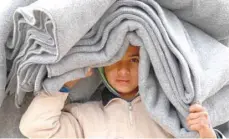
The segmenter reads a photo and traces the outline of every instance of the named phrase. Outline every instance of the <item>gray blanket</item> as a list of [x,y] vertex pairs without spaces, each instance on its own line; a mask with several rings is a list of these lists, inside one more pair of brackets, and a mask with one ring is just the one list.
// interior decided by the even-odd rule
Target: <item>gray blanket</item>
[[[13,38],[8,40],[6,52],[7,58],[13,62],[10,73],[9,72],[7,83],[8,83],[7,92],[16,92],[16,105],[18,106],[22,103],[25,92],[36,92],[40,90],[43,81],[45,77],[51,77],[56,78],[48,74],[46,65],[56,63],[62,59],[75,43],[86,34],[89,29],[94,25],[114,1],[115,0],[102,0],[96,1],[92,0],[82,1],[74,1],[70,0],[66,1],[50,1],[40,0],[26,7],[17,9],[14,14],[14,27]],[[71,72],[69,72],[68,77],[62,77],[62,82],[59,81],[52,85],[57,91],[64,84],[59,84],[69,79]],[[81,68],[76,74],[76,78],[83,77]],[[67,15],[69,16],[62,16]]]
[[190,23],[203,30],[211,36],[226,45],[229,46],[229,37],[229,28],[228,30],[229,24],[228,25],[229,20],[229,11],[228,6],[229,8],[229,2],[226,0],[184,0],[186,1],[180,0],[156,0],[161,6],[172,11],[173,12],[180,18]]
[[[10,1],[1,2],[0,9],[0,83],[1,81],[0,88],[0,105],[1,105],[6,95],[5,88],[6,84],[7,68],[6,62],[5,45],[7,41],[7,40],[11,39],[10,32],[14,31],[13,30],[13,14],[18,7],[22,7],[30,4],[31,3],[37,1],[35,0],[13,0],[15,1],[10,0]],[[9,63],[8,65],[10,65]],[[9,68],[8,69],[9,71]]]
[[[214,23],[214,19],[209,18],[198,18],[194,16],[185,16],[185,11],[179,9],[187,8],[186,11],[193,10],[193,1],[169,5],[170,1],[158,0],[159,4],[171,10],[164,9],[156,2],[152,0],[120,0],[116,2],[113,0],[108,1],[102,0],[96,1],[92,0],[84,1],[57,1],[52,0],[48,2],[43,0],[40,0],[26,7],[17,9],[14,15],[14,30],[12,39],[8,39],[6,53],[7,59],[13,62],[8,77],[7,84],[8,82],[7,91],[16,92],[15,96],[15,100],[17,107],[21,105],[26,92],[36,92],[43,88],[49,93],[57,92],[66,81],[77,78],[84,77],[86,67],[98,67],[111,64],[119,60],[123,55],[129,44],[136,45],[141,47],[140,52],[139,90],[142,99],[153,120],[154,120],[166,130],[176,137],[198,137],[197,133],[189,131],[185,122],[185,118],[188,114],[189,105],[196,102],[202,103],[207,109],[214,127],[229,121],[228,99],[229,69],[229,50],[226,45],[229,26],[225,24],[223,15],[221,19],[222,21],[213,28],[205,26],[202,21],[209,21],[209,23]],[[84,94],[79,98],[88,97],[93,93],[85,94],[76,91],[78,96]],[[96,78],[91,80],[95,82],[95,86],[99,83]],[[220,27],[222,27],[222,34],[216,31]],[[200,2],[199,4],[208,5],[209,3]],[[220,5],[221,9],[225,5]]]

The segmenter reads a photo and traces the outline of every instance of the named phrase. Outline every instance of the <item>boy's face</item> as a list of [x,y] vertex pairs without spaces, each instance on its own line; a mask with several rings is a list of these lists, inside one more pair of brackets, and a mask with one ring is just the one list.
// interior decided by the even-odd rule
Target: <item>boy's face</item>
[[119,92],[119,93],[124,94],[130,93],[134,91],[137,91],[138,87],[138,74],[139,56],[139,47],[135,46],[129,46],[127,51],[121,60],[116,63],[111,65],[104,68],[105,74],[106,77],[110,85]]

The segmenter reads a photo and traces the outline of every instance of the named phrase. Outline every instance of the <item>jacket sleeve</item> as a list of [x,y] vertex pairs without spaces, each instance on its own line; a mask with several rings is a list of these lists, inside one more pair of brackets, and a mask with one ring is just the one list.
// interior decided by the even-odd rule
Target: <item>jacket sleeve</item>
[[223,135],[224,134],[217,129],[214,129],[215,133],[216,133],[217,139],[225,139],[227,138]]
[[68,93],[62,93],[58,92],[51,95],[46,94],[43,90],[34,98],[27,110],[22,117],[20,123],[19,128],[23,135],[30,138],[49,138],[53,137],[64,138],[77,138],[75,137],[83,138],[83,132],[78,121],[71,113],[65,112],[62,111],[63,108],[68,95]]

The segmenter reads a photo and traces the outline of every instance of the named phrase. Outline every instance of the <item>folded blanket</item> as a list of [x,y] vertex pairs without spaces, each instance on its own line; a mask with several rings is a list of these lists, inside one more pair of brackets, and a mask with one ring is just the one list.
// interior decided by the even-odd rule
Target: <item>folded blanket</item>
[[227,46],[229,46],[229,23],[228,25],[229,19],[229,11],[228,6],[229,8],[229,2],[226,0],[185,0],[187,1],[179,0],[156,0],[161,6],[172,11],[173,12],[181,19],[187,21],[192,24],[204,31],[219,41],[223,43]]
[[[48,2],[44,0],[39,0],[26,7],[17,9],[14,14],[14,27],[13,38],[8,40],[7,47],[7,58],[13,61],[12,67],[8,77],[7,84],[8,82],[7,92],[17,92],[16,99],[16,105],[21,104],[24,96],[26,92],[37,91],[41,89],[42,81],[47,72],[46,64],[57,63],[71,48],[78,40],[84,36],[109,7],[115,0],[101,0],[97,1],[91,0],[83,1],[67,0],[69,1],[53,0]],[[14,88],[16,84],[17,88]]]
[[[31,3],[37,1],[35,0],[13,0],[8,0],[10,1],[1,2],[0,9],[0,48],[0,83],[1,81],[0,88],[0,105],[1,105],[6,95],[5,89],[6,83],[6,77],[7,73],[6,60],[5,48],[5,44],[7,41],[7,40],[11,39],[10,32],[14,31],[13,30],[13,14],[15,10],[19,7],[22,7],[30,4]],[[8,69],[10,69],[10,64],[7,65],[9,65]]]
[[[174,14],[164,9],[161,9],[159,5],[152,1],[146,4],[141,1],[117,1],[105,14],[98,23],[100,26],[90,31],[97,33],[92,37],[82,38],[71,51],[71,55],[68,55],[62,60],[56,64],[48,65],[49,73],[53,76],[58,76],[64,74],[66,69],[71,70],[91,65],[85,61],[79,65],[82,57],[91,61],[96,65],[96,56],[101,60],[101,53],[103,49],[107,53],[106,56],[111,60],[108,52],[113,53],[111,52],[119,46],[126,46],[125,39],[129,36],[135,37],[133,40],[140,38],[145,49],[142,48],[141,60],[145,63],[140,63],[141,70],[139,71],[140,77],[139,89],[146,106],[151,114],[153,119],[164,127],[168,127],[173,135],[179,137],[183,136],[187,137],[188,135],[184,129],[178,127],[182,124],[185,128],[185,118],[188,113],[188,108],[190,104],[197,101],[203,103],[208,110],[214,126],[224,123],[228,120],[227,111],[225,114],[225,108],[218,106],[222,104],[216,98],[226,93],[227,91],[220,92],[219,90],[228,83],[228,78],[223,74],[228,73],[228,65],[226,64],[229,60],[227,56],[229,52],[226,47],[200,30],[185,22],[181,23]],[[150,69],[149,63],[151,63],[154,70],[149,73]],[[214,113],[223,113],[220,117]],[[106,51],[107,47],[111,47],[112,50]],[[90,52],[90,55],[84,55],[86,52]],[[222,103],[228,105],[228,103],[223,101]],[[128,31],[133,33],[128,35]],[[44,84],[45,89],[48,85]],[[134,43],[130,42],[134,45],[139,45]],[[149,58],[145,57],[147,53]],[[155,71],[155,77],[152,75]],[[92,47],[96,47],[95,51]],[[72,63],[70,65],[66,63]],[[175,109],[172,109],[174,105]],[[74,61],[72,60],[74,56]]]
[[[23,101],[24,93],[45,89],[48,93],[57,92],[66,81],[77,78],[84,77],[87,67],[98,67],[108,65],[117,62],[124,54],[129,44],[140,46],[139,92],[143,101],[153,120],[176,137],[197,137],[197,133],[189,131],[185,122],[185,118],[188,114],[189,105],[196,102],[202,103],[207,109],[211,118],[213,127],[229,121],[228,103],[229,64],[229,49],[215,39],[198,28],[187,22],[179,19],[174,13],[161,7],[158,3],[152,0],[130,0],[108,1],[102,0],[96,1],[92,0],[84,1],[58,1],[54,0],[48,1],[40,0],[27,7],[17,9],[14,16],[14,30],[13,39],[8,42],[8,47],[12,50],[7,52],[8,59],[13,61],[12,68],[8,77],[8,90],[12,92],[16,92],[16,105],[20,106]],[[17,86],[16,90],[13,88]]]

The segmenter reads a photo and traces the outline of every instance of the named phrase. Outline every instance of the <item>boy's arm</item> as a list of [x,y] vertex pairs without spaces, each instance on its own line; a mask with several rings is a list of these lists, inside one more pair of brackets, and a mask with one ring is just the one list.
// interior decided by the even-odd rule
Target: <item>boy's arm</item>
[[74,138],[78,137],[82,138],[83,136],[82,128],[80,126],[77,120],[72,114],[65,112],[60,111],[63,109],[63,108],[68,95],[68,93],[60,93],[60,92],[49,95],[42,91],[34,98],[27,110],[22,117],[19,128],[23,135],[30,138],[43,138],[58,137],[65,138],[69,137]]

